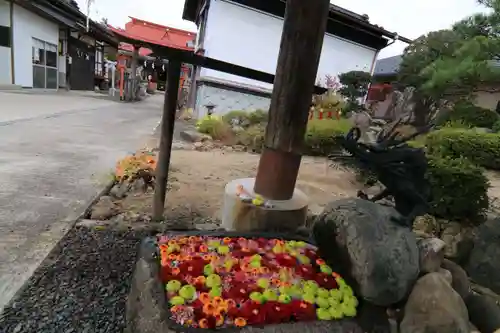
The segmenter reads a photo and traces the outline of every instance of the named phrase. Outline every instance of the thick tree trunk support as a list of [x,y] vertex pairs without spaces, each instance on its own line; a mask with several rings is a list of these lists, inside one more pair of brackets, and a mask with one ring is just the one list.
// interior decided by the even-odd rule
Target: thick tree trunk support
[[161,125],[161,134],[159,152],[158,163],[155,172],[156,182],[153,203],[153,220],[158,221],[163,220],[163,215],[165,203],[166,192],[170,162],[171,151],[176,113],[177,105],[179,82],[180,82],[181,62],[169,59],[167,77],[167,85],[165,95]]
[[308,119],[308,113],[312,98],[326,26],[329,4],[329,0],[287,0],[285,16],[277,68],[269,113],[269,120],[267,126],[263,153],[260,159],[254,191],[271,200],[287,200],[292,197],[295,186],[301,159],[301,152]]

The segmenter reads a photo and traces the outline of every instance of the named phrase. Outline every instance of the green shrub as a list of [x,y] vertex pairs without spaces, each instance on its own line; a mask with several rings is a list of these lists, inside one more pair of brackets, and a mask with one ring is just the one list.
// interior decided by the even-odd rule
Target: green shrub
[[450,158],[433,155],[428,155],[428,167],[427,178],[431,186],[431,214],[441,218],[465,221],[475,221],[483,215],[489,204],[487,194],[489,185],[488,180],[484,174],[483,169],[477,166],[465,158]]
[[262,110],[259,109],[252,112],[248,113],[247,118],[248,116],[249,124],[250,126],[254,125],[263,124],[267,123],[268,119],[268,113]]
[[233,124],[233,121],[237,120],[237,123],[243,126],[248,125],[249,121],[248,112],[247,112],[240,110],[234,110],[227,113],[222,117],[223,121],[227,123],[228,124]]
[[229,125],[223,121],[221,117],[213,116],[206,116],[198,121],[196,125],[197,130],[201,133],[210,135],[213,139],[218,140],[225,141],[231,138],[233,134]]
[[237,133],[236,136],[236,144],[242,145],[246,147],[250,150],[257,153],[261,152],[263,147],[265,130],[265,126],[261,124],[256,124],[258,125],[253,125],[249,127],[245,130]]
[[492,128],[492,131],[495,133],[500,133],[500,120],[496,122],[495,123]]
[[453,129],[444,128],[440,130],[432,132],[427,135],[426,144],[429,153],[446,157],[454,158],[465,157],[469,159],[474,163],[488,169],[500,170],[500,135],[493,133],[480,133],[473,130]]
[[324,119],[320,120],[316,119],[312,119],[308,122],[307,131],[305,136],[304,153],[305,155],[318,156],[326,156],[334,151],[341,149],[338,144],[334,139],[335,136],[340,135],[345,135],[350,129],[352,125],[348,119]]
[[464,129],[470,129],[471,127],[471,125],[463,120],[450,120],[444,124],[444,128]]
[[497,113],[487,109],[476,106],[469,102],[460,102],[454,106],[452,111],[447,113],[440,121],[441,123],[437,125],[443,125],[448,122],[461,121],[466,124],[470,125],[470,127],[477,127],[492,128],[495,123],[499,120],[499,116]]

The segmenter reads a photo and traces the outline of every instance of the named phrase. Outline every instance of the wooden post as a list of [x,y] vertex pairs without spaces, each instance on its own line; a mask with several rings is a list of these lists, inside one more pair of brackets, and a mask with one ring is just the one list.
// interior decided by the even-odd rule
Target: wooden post
[[137,96],[136,95],[136,90],[137,84],[136,82],[137,72],[139,53],[139,47],[137,46],[133,46],[133,50],[131,60],[131,73],[129,77],[129,82],[127,86],[129,89],[127,95],[127,100],[132,101],[136,100]]
[[174,128],[177,104],[179,83],[180,79],[181,63],[176,60],[169,60],[167,71],[167,79],[161,126],[161,134],[159,151],[158,164],[155,173],[156,182],[153,203],[153,220],[158,221],[163,220],[163,215],[170,162],[171,150]]
[[[255,192],[273,200],[288,200],[292,197],[301,161],[301,149],[303,144],[311,101],[325,32],[330,0],[287,0],[285,16],[279,55],[264,143],[264,149],[261,156],[254,188]],[[328,61],[336,61],[335,58]]]

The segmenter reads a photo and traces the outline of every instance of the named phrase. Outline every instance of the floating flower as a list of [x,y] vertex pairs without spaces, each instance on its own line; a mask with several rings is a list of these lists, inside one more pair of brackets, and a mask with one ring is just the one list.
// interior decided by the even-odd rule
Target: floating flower
[[158,245],[160,277],[165,286],[165,294],[170,305],[171,319],[182,326],[210,329],[310,320],[335,320],[356,315],[357,300],[349,286],[317,253],[315,247],[304,242],[261,238],[249,239],[242,237],[170,236],[158,236]]

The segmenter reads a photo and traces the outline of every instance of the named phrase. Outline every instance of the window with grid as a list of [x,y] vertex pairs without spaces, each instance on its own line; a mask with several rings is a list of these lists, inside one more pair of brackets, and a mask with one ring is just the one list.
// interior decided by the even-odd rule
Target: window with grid
[[57,89],[58,85],[58,45],[53,44],[34,38],[32,40],[32,53],[33,75],[33,88]]

